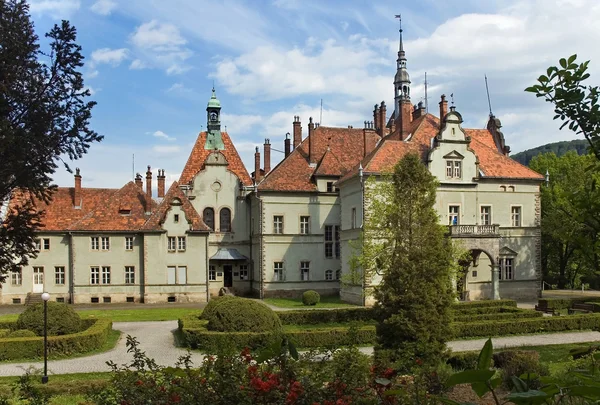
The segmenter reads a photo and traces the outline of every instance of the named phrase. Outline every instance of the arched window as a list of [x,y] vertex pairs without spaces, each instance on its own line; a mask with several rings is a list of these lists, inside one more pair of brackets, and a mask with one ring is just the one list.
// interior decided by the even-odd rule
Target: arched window
[[209,207],[208,207],[204,209],[203,214],[203,220],[206,225],[212,230],[214,230],[214,209]]
[[220,211],[220,232],[231,232],[231,212],[229,208],[222,208]]

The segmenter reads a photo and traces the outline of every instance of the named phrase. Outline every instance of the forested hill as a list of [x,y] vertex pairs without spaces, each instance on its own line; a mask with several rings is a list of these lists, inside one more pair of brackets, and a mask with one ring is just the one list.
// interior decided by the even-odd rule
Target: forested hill
[[563,156],[567,151],[575,150],[580,155],[587,153],[588,144],[586,140],[573,140],[571,141],[564,141],[547,144],[512,155],[511,158],[522,164],[528,166],[531,159],[536,155],[550,152],[554,152],[558,156]]

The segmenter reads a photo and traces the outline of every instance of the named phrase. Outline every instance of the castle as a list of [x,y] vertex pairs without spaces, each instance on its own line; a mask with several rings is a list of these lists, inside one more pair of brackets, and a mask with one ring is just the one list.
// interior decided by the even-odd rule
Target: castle
[[[368,290],[379,281],[364,277],[355,284],[340,283],[341,277],[351,271],[349,260],[355,253],[368,204],[369,190],[364,187],[367,178],[391,171],[396,162],[407,153],[416,152],[439,182],[436,205],[441,222],[448,225],[449,237],[459,240],[472,252],[473,261],[457,288],[463,299],[503,298],[532,299],[539,294],[541,276],[540,187],[544,177],[510,159],[498,119],[491,115],[486,129],[462,129],[462,115],[441,96],[438,117],[426,112],[422,104],[412,105],[406,55],[401,36],[394,82],[394,107],[389,119],[384,101],[374,107],[373,121],[366,121],[363,128],[338,128],[321,126],[309,119],[307,135],[298,116],[293,119],[291,135],[284,140],[285,158],[271,169],[271,142],[265,139],[263,157],[256,148],[254,173],[248,173],[229,134],[221,129],[221,105],[213,89],[207,108],[207,130],[199,134],[179,179],[166,190],[164,169],[157,172],[157,198],[153,198],[153,175],[149,166],[145,180],[140,175],[119,189],[83,188],[81,173],[77,169],[73,187],[58,187],[51,203],[36,202],[39,209],[46,211],[38,242],[39,255],[18,272],[11,273],[0,291],[0,304],[23,304],[29,295],[49,292],[53,300],[75,303],[120,302],[203,302],[225,288],[237,294],[259,297],[296,296],[309,289],[341,297],[347,301],[363,305],[372,304]],[[7,209],[17,208],[25,193],[14,191]]]

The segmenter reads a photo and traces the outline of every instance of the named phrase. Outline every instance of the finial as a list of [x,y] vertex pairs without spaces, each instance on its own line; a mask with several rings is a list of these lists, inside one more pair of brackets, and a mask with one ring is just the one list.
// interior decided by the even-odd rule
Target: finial
[[401,15],[399,14],[394,16],[399,20],[399,52],[404,52],[403,46],[402,33],[403,32],[401,24]]
[[454,106],[454,97],[452,92],[450,96],[451,98],[451,106]]
[[214,80],[213,78],[212,89],[213,94],[215,91],[215,85]]

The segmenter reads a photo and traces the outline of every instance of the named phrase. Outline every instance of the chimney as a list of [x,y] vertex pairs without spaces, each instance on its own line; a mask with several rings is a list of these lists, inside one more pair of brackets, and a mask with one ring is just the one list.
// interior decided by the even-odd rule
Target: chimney
[[439,104],[440,108],[440,127],[443,120],[448,111],[448,103],[444,94],[441,95],[441,100]]
[[[146,194],[147,198],[151,199],[152,197],[152,176],[151,167],[149,166],[147,167],[146,178]],[[147,209],[148,213],[151,210]]]
[[376,103],[374,106],[373,115],[373,120],[376,131],[379,131],[380,125],[380,116],[379,107]]
[[293,129],[293,141],[294,149],[298,147],[298,146],[302,141],[302,130],[301,126],[300,117],[298,116],[294,116]]
[[315,137],[312,135],[314,135],[314,131],[315,125],[314,125],[312,117],[309,118],[308,131],[308,137],[309,159],[309,163],[314,163],[315,156],[314,153],[314,148],[316,141]]
[[413,108],[409,100],[403,100],[400,104],[400,117],[398,124],[400,127],[399,133],[400,135],[400,140],[405,140],[409,134],[410,125],[412,121],[413,112]]
[[367,133],[371,131],[375,131],[377,134],[376,127],[374,123],[375,122],[364,121],[363,136],[363,157],[367,155],[368,151],[367,146]]
[[266,138],[268,139],[265,139],[264,148],[264,171],[265,177],[271,170],[271,164],[270,160],[271,152],[271,148],[270,139]]
[[74,181],[75,185],[74,192],[74,199],[73,204],[75,208],[81,208],[82,204],[81,187],[81,180],[82,178],[80,174],[80,169],[76,167],[76,172],[74,176]]
[[384,135],[387,122],[386,111],[386,106],[385,101],[382,101],[381,104],[379,111],[380,111],[380,129],[379,134],[382,138]]
[[135,184],[141,189],[139,190],[143,190],[143,185],[142,176],[138,173],[137,172],[135,179]]
[[286,135],[284,142],[284,147],[285,159],[290,154],[291,150],[291,145],[290,134],[289,131]]
[[165,194],[165,179],[164,168],[163,170],[159,170],[158,177],[157,175],[158,191],[158,197],[160,198],[164,198]]
[[255,174],[254,176],[255,180],[255,184],[258,184],[260,180],[260,156],[259,147],[256,147],[255,152]]

